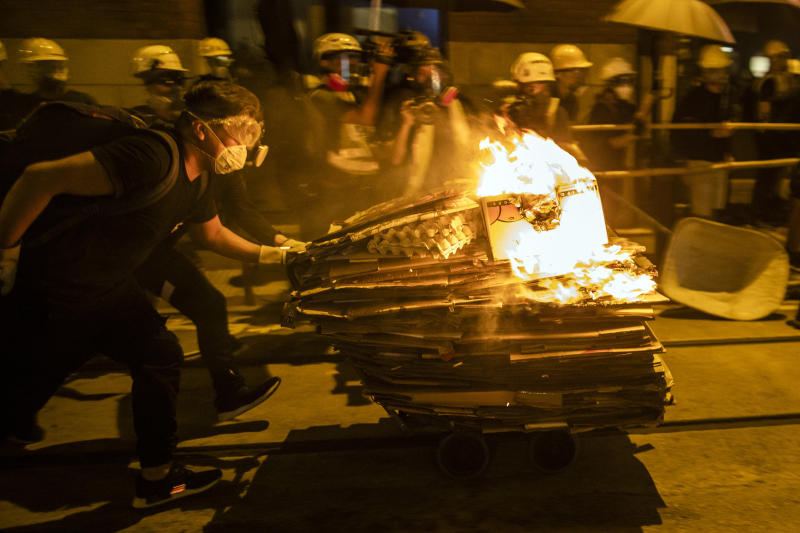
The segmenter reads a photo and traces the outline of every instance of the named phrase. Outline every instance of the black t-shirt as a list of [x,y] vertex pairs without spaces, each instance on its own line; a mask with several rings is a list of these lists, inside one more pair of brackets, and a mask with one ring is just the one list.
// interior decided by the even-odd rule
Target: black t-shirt
[[[616,148],[610,145],[610,139],[628,132],[622,131],[613,131],[611,132],[593,132],[585,134],[582,140],[582,144],[590,163],[590,168],[595,171],[620,170],[625,169],[625,161],[627,148]],[[633,103],[618,99],[613,94],[603,93],[598,98],[591,110],[588,121],[589,124],[632,124],[637,107]]]
[[[185,222],[200,223],[208,221],[216,215],[216,208],[209,189],[200,177],[190,182],[182,160],[176,182],[163,198],[135,212],[115,216],[97,215],[85,220],[43,245],[27,247],[23,244],[19,273],[22,282],[56,303],[80,308],[113,296],[115,289],[131,279],[133,272],[149,255],[155,247]],[[91,149],[97,160],[105,169],[114,187],[114,196],[123,199],[143,190],[154,187],[166,177],[170,168],[171,154],[166,144],[151,133],[140,132]]]
[[259,242],[273,247],[275,236],[279,233],[277,229],[273,227],[252,201],[248,192],[244,174],[240,171],[226,176],[213,176],[210,184],[213,197],[221,218],[226,226],[238,226]]
[[547,112],[549,103],[531,105],[532,99],[518,96],[513,99],[508,108],[508,117],[521,129],[528,129],[534,131],[543,137],[552,138],[557,144],[573,142],[567,111],[560,104],[556,111],[552,124],[548,124]]
[[[705,85],[700,85],[691,89],[677,105],[673,117],[673,122],[695,123],[715,123],[729,121],[734,118],[733,104],[734,100],[730,92],[714,93],[706,89]],[[687,159],[717,162],[723,161],[726,154],[730,152],[731,137],[713,137],[711,130],[678,130],[673,133],[674,144],[680,155]]]

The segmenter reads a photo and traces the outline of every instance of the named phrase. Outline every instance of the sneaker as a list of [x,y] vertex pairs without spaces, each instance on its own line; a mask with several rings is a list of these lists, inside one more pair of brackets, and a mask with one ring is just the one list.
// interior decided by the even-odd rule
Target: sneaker
[[260,404],[272,395],[280,385],[281,379],[277,376],[269,379],[261,385],[253,388],[243,385],[235,389],[230,393],[222,395],[218,394],[215,403],[218,413],[218,420],[223,421],[230,420]]
[[46,432],[38,423],[35,415],[33,418],[11,430],[7,434],[6,439],[11,442],[20,445],[26,445],[41,442],[45,437]]
[[140,473],[136,480],[136,494],[132,502],[133,508],[146,508],[164,504],[188,496],[202,492],[212,487],[220,480],[222,473],[218,468],[199,472],[190,471],[181,465],[173,464],[168,474],[164,479],[153,481],[145,480]]

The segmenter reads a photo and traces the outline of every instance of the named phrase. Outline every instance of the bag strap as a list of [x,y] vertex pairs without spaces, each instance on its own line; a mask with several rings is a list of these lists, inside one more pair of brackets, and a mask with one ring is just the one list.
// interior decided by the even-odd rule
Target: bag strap
[[105,201],[100,200],[80,208],[74,213],[55,223],[46,231],[25,243],[29,246],[39,246],[48,242],[83,221],[94,215],[120,215],[132,212],[151,205],[165,197],[175,184],[180,173],[180,166],[182,159],[177,143],[173,137],[165,132],[149,129],[144,131],[156,135],[168,146],[171,156],[170,168],[165,178],[155,187],[146,194],[132,198],[128,201]]

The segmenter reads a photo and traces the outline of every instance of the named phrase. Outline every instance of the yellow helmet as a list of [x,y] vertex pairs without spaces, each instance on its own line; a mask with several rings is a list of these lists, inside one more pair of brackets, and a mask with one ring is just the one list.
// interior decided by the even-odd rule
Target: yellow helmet
[[601,69],[601,78],[603,81],[607,81],[617,77],[618,76],[631,76],[636,74],[636,73],[631,64],[626,60],[620,57],[614,57],[604,63]]
[[540,81],[555,81],[552,62],[544,54],[533,52],[520,54],[511,65],[511,76],[513,80],[522,83],[526,83]]
[[764,54],[768,57],[784,54],[789,55],[790,51],[789,47],[783,42],[779,40],[769,40],[764,46]]
[[155,70],[171,70],[175,71],[186,72],[187,69],[183,68],[179,57],[170,46],[163,45],[151,45],[137,49],[133,55],[131,61],[132,75],[140,77],[148,72]]
[[703,47],[700,52],[697,64],[701,67],[706,69],[727,68],[733,63],[729,53],[723,50],[721,46],[710,44]]
[[577,68],[588,68],[594,64],[588,61],[581,49],[574,45],[570,44],[560,44],[553,48],[551,52],[552,63],[555,71]]
[[356,38],[348,34],[342,33],[328,33],[319,37],[314,41],[313,50],[314,57],[318,60],[322,58],[325,54],[340,52],[361,52],[362,48]]
[[200,41],[198,49],[199,49],[199,53],[202,57],[231,56],[232,52],[228,44],[222,39],[214,37],[209,37]]
[[65,61],[68,59],[63,49],[55,42],[51,40],[43,38],[29,38],[22,41],[19,50],[19,58],[22,63],[30,63],[38,61]]

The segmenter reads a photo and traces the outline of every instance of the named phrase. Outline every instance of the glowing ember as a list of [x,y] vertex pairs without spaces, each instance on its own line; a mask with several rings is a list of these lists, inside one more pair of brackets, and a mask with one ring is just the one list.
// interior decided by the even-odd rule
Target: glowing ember
[[514,273],[523,280],[539,279],[537,284],[551,292],[547,300],[564,303],[612,298],[618,301],[635,301],[656,288],[650,276],[635,273],[636,267],[629,255],[622,252],[619,246],[609,246],[602,208],[594,176],[554,142],[528,132],[520,139],[515,139],[510,153],[502,143],[484,140],[479,147],[492,153],[493,161],[484,168],[476,194],[481,197],[494,259],[508,259]]

